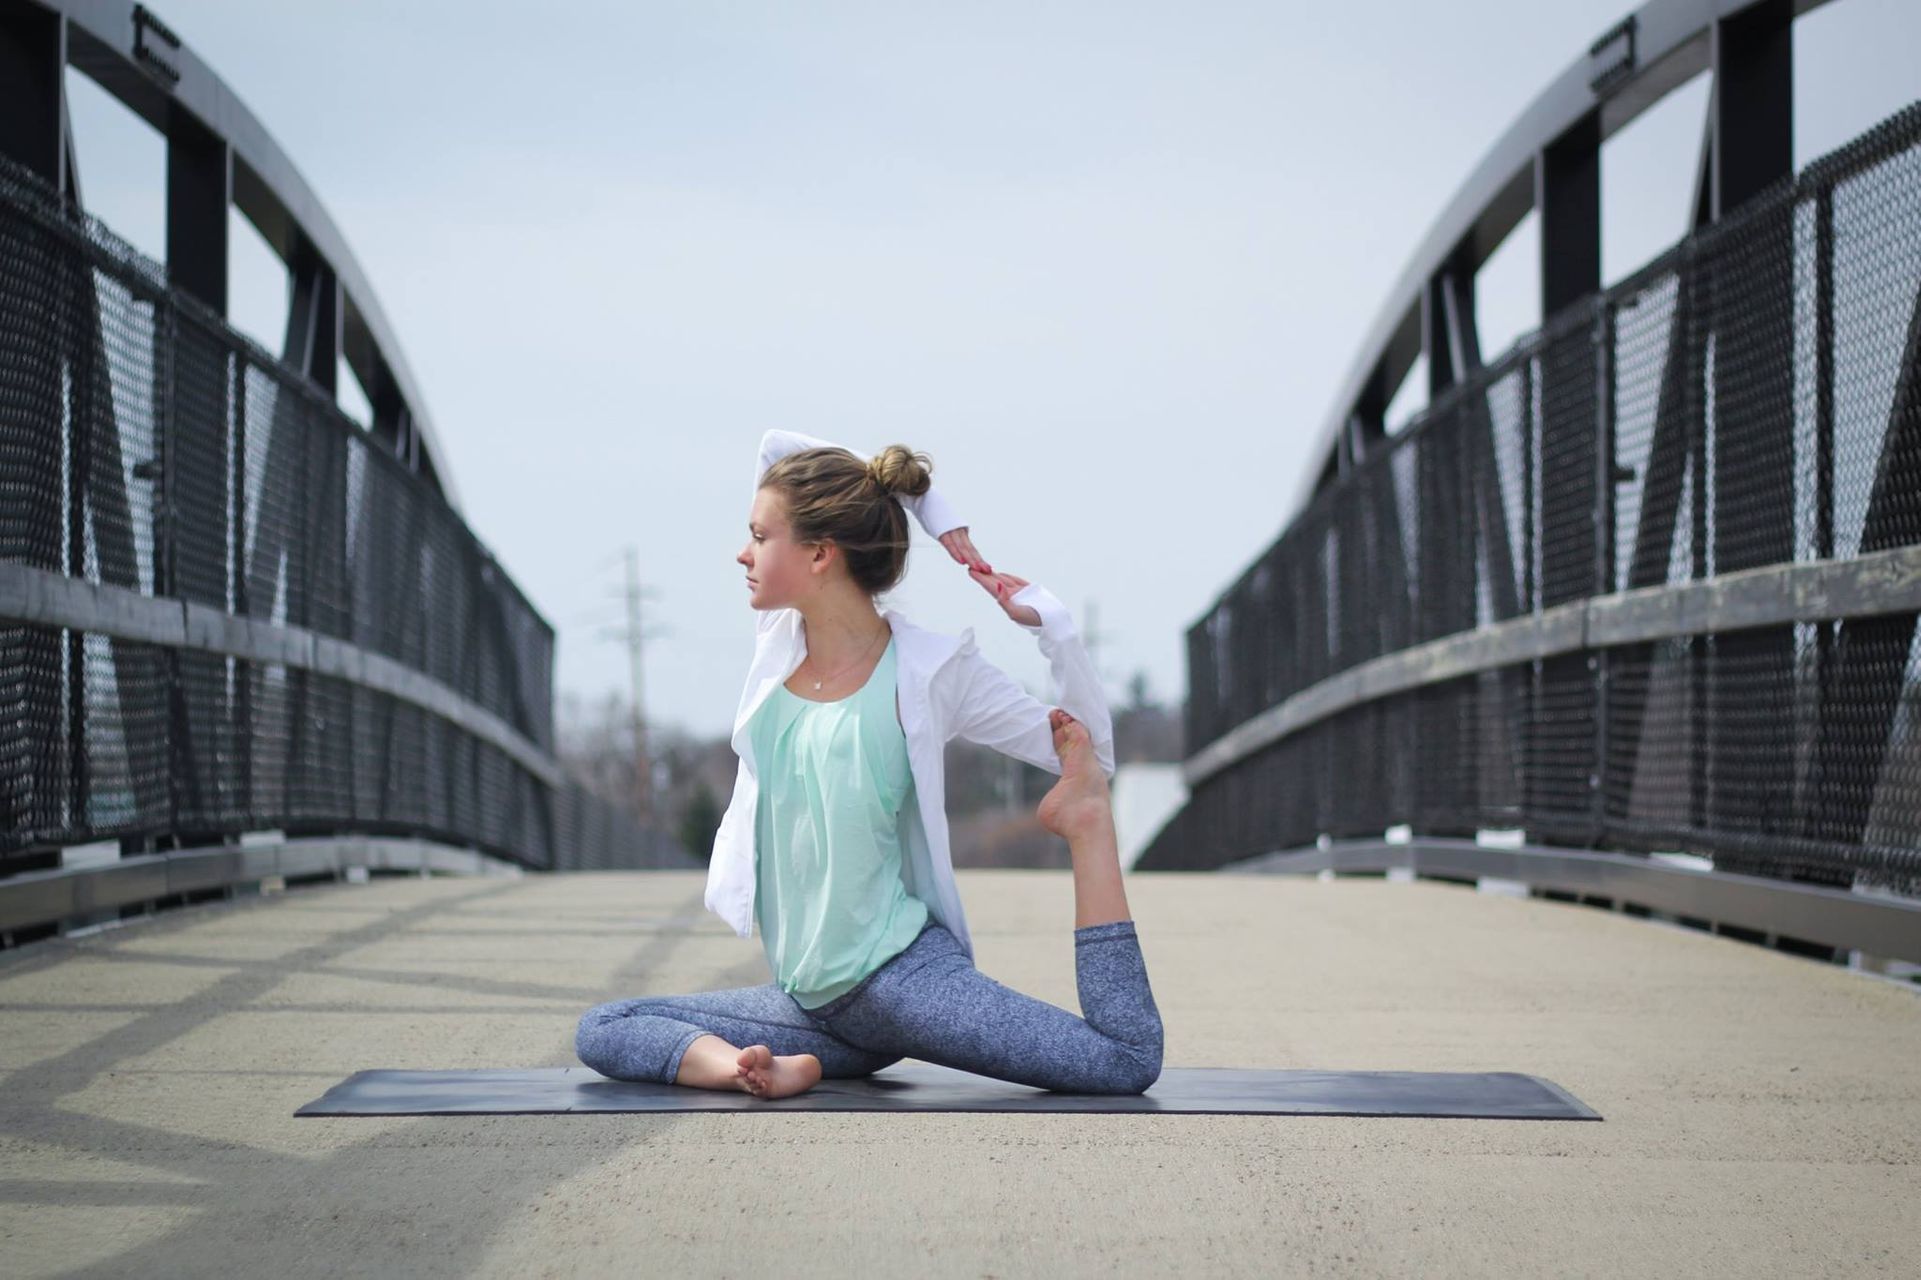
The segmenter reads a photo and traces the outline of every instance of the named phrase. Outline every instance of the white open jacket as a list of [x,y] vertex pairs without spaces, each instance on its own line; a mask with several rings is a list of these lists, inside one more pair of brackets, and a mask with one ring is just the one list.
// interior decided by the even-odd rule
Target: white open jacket
[[[1015,624],[1034,635],[1049,663],[1058,703],[1041,703],[978,652],[970,626],[957,637],[922,628],[891,608],[881,612],[894,633],[899,708],[917,800],[900,818],[903,883],[960,942],[972,958],[973,948],[953,875],[944,800],[944,744],[958,736],[1059,774],[1048,715],[1052,705],[1060,706],[1088,728],[1102,772],[1111,779],[1115,771],[1112,721],[1099,681],[1071,614],[1052,593],[1032,581],[1011,599],[1036,609],[1040,625]],[[742,937],[750,936],[755,921],[757,772],[748,724],[761,704],[792,675],[807,654],[801,613],[792,607],[761,611],[754,655],[735,717],[731,743],[740,760],[733,794],[715,837],[703,901]],[[966,524],[933,488],[917,498],[896,495],[932,538]],[[761,440],[754,486],[768,467],[783,455],[831,443],[790,431],[771,430]]]

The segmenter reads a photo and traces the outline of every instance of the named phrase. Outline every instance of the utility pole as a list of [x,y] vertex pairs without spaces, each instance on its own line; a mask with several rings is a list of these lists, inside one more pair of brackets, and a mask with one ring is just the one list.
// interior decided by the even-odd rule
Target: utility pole
[[645,729],[643,654],[645,640],[664,633],[642,629],[642,597],[654,595],[651,589],[641,587],[638,548],[630,545],[626,550],[626,582],[622,593],[626,606],[626,623],[624,627],[605,629],[603,634],[623,641],[628,645],[631,665],[633,730],[636,777],[636,796],[640,817],[652,816],[653,804],[652,772]]

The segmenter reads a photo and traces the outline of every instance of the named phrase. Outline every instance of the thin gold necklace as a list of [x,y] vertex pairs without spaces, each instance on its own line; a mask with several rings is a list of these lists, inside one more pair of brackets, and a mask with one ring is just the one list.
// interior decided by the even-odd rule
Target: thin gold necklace
[[[871,642],[854,661],[832,675],[813,681],[813,689],[819,692],[825,679],[832,679],[850,669],[865,657],[867,652],[871,652],[876,642],[883,636],[891,632],[891,627],[884,627],[875,642]],[[807,656],[811,659],[811,653]]]

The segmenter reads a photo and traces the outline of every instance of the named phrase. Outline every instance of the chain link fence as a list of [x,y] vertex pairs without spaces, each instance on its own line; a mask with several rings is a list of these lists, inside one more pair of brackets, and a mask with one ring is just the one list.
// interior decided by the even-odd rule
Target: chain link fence
[[[672,839],[643,827],[558,775],[553,765],[553,631],[442,497],[337,408],[332,397],[223,323],[96,219],[71,212],[39,177],[0,157],[0,581],[0,739],[0,873],[57,864],[59,847],[119,836],[129,850],[150,841],[207,844],[253,829],[410,835],[478,848],[533,868],[691,865]],[[55,596],[93,622],[50,626],[44,603]],[[141,634],[172,609],[185,619],[185,637]],[[289,660],[260,660],[278,644]]]
[[[1314,502],[1187,633],[1190,690],[1185,726],[1190,757],[1325,680],[1391,654],[1587,602],[1639,600],[1675,619],[1701,598],[1683,588],[1753,580],[1755,570],[1860,558],[1921,543],[1921,104],[1914,105],[1674,248],[1629,279],[1560,315],[1445,395]],[[1891,602],[1763,625],[1702,626],[1632,644],[1589,644],[1349,703],[1213,768],[1139,862],[1140,867],[1213,867],[1327,837],[1377,836],[1393,825],[1436,836],[1519,828],[1537,842],[1629,851],[1682,850],[1710,855],[1716,869],[1913,894],[1921,890],[1921,650],[1910,580],[1863,579]]]

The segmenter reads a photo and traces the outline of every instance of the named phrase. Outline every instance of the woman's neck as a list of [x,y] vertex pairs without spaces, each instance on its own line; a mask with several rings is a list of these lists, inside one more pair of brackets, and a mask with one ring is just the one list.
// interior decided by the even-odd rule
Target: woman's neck
[[878,648],[882,642],[880,633],[890,629],[869,598],[862,594],[856,599],[820,599],[801,606],[807,659],[817,669],[833,672]]

